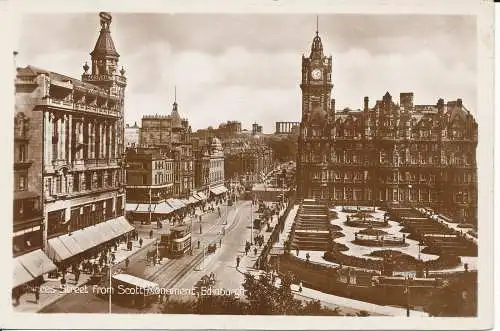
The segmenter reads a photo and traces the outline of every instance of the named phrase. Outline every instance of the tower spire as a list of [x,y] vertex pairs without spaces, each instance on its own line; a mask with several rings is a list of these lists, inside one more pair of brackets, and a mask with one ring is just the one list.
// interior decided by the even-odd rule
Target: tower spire
[[319,17],[317,14],[316,19],[316,36],[320,35],[319,34]]
[[176,104],[176,86],[174,86],[174,101]]

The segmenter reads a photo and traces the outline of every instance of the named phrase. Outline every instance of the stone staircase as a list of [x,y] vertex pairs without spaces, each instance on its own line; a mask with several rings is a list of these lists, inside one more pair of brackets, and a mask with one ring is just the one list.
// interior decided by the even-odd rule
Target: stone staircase
[[477,256],[477,246],[474,242],[469,240],[464,236],[459,235],[456,231],[437,221],[424,215],[415,209],[409,208],[393,208],[388,212],[392,220],[399,222],[403,225],[425,245],[431,248],[433,254],[444,255],[471,256]]
[[305,199],[301,203],[292,227],[291,240],[291,249],[296,250],[325,251],[328,247],[330,235],[329,227],[328,210],[327,206],[314,200]]

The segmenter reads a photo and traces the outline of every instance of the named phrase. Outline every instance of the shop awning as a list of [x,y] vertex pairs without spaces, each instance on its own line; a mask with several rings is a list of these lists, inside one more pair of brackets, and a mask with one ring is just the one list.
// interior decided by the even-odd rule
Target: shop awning
[[126,206],[126,211],[129,212],[134,211],[138,208],[139,204],[131,204],[127,203]]
[[200,201],[193,196],[190,196],[188,200],[188,203],[191,204],[197,203]]
[[66,234],[59,237],[60,242],[61,241],[71,254],[73,256],[83,252],[85,248],[80,247],[74,237],[70,234]]
[[199,197],[203,200],[206,200],[207,198],[207,197],[203,192],[199,192],[197,193]]
[[48,273],[57,269],[55,265],[49,258],[41,249],[37,249],[37,250],[24,254],[16,258],[25,269],[28,270],[31,275],[35,278],[44,274]]
[[14,259],[14,273],[13,278],[14,276],[13,283],[13,287],[16,287],[31,281],[35,278],[24,268],[24,266],[16,259]]
[[169,203],[163,202],[158,204],[157,205],[155,209],[155,213],[164,214],[168,214],[175,210],[168,204]]
[[210,189],[211,192],[215,195],[219,195],[224,193],[228,191],[226,187],[222,185],[223,186],[218,186]]
[[181,200],[177,199],[173,199],[176,200],[177,200],[178,204],[180,208],[183,208],[187,206],[188,205]]
[[83,229],[73,232],[72,235],[82,248],[85,247],[85,251],[100,244],[101,242],[101,236],[97,235],[96,236],[97,231],[93,231],[89,227],[87,231],[87,229]]
[[187,206],[187,205],[191,204],[190,203],[188,199],[180,199],[180,200],[183,204]]
[[117,218],[82,229],[74,232],[70,235],[65,235],[50,239],[48,243],[49,256],[55,261],[59,262],[67,259],[75,255],[112,240],[135,229],[123,216]]
[[56,238],[49,239],[48,242],[48,257],[57,262],[65,260],[73,256],[71,252],[70,252],[59,238],[60,237],[54,237]]
[[105,221],[107,222],[100,223],[96,225],[94,231],[98,232],[102,234],[103,234],[104,240],[100,243],[103,243],[111,240],[115,238],[119,235],[108,222],[111,222],[109,221]]
[[178,199],[171,198],[166,201],[177,210],[178,209],[182,208],[186,206],[182,201]]
[[135,212],[148,212],[149,214],[150,210],[150,204],[138,204],[137,208],[136,208]]

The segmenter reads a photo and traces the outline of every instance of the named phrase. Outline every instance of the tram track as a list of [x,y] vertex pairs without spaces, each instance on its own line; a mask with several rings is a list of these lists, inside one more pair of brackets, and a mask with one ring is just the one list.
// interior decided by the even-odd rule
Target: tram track
[[[159,284],[160,286],[165,287],[173,287],[178,282],[190,271],[199,263],[203,260],[203,251],[196,254],[191,260],[176,273],[173,276],[166,284]],[[146,278],[148,280],[153,282],[157,282],[160,278],[164,271],[175,265],[178,260],[169,260],[168,262]],[[241,210],[236,209],[233,220],[230,226],[226,229],[226,233],[230,232],[236,227],[237,223],[238,215],[240,214]],[[212,229],[218,225],[222,225],[219,221],[216,225],[211,228]],[[211,231],[206,234],[216,234]],[[247,203],[244,203],[240,206],[244,207]]]

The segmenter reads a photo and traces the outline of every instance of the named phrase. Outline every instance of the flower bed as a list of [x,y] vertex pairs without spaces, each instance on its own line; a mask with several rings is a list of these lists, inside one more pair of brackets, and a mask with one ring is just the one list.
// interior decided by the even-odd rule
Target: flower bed
[[[370,253],[368,256],[378,257],[391,256],[394,263],[394,271],[415,271],[418,263],[423,263],[424,268],[428,268],[430,270],[436,270],[447,269],[457,267],[460,263],[460,258],[457,256],[440,256],[438,259],[424,262],[421,262],[411,256],[398,251],[388,250],[382,250]],[[376,260],[346,255],[338,251],[330,250],[332,251],[325,252],[324,257],[325,260],[343,265],[374,270],[381,270],[384,262],[383,260]]]

